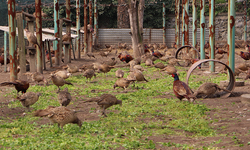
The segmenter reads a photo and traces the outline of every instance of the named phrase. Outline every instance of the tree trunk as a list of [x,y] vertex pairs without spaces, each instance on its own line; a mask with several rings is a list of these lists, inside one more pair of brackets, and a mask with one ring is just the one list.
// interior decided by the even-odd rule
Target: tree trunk
[[120,28],[127,28],[131,27],[129,25],[129,19],[128,10],[128,6],[126,5],[128,2],[128,0],[118,0],[117,15],[117,27]]
[[139,46],[139,44],[143,47],[143,22],[144,6],[145,1],[143,0],[138,1],[136,0],[129,0],[129,6],[128,10],[130,21],[130,26],[131,30],[130,34],[131,34],[132,43],[133,53],[135,58],[139,57],[144,54],[143,48],[138,48]]

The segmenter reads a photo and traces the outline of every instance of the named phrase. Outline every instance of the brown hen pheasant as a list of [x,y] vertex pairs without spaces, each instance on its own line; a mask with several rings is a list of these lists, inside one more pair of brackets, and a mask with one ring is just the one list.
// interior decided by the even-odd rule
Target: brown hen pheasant
[[102,116],[103,114],[106,118],[107,116],[105,112],[106,109],[114,105],[120,104],[118,105],[122,106],[122,101],[117,99],[114,95],[108,94],[104,94],[102,95],[101,96],[97,98],[93,98],[84,102],[84,103],[89,102],[97,102],[98,105],[103,109],[102,114]]

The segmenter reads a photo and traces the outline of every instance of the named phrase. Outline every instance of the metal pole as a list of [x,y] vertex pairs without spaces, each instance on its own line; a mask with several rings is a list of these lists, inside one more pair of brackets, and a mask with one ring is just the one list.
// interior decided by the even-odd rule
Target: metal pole
[[98,15],[97,11],[98,13],[97,6],[97,0],[94,0],[94,37],[95,41],[94,41],[96,46],[97,43],[98,45]]
[[42,46],[43,48],[42,41],[42,23],[41,8],[41,0],[35,0],[35,5],[36,21],[36,32],[37,42],[39,46],[39,47],[37,46],[37,72],[43,73],[42,62]]
[[196,1],[197,0],[193,0],[192,6],[193,8],[192,14],[193,22],[193,30],[192,39],[192,43],[193,47],[197,48],[197,12],[196,14],[197,9],[196,6],[197,8]]
[[16,0],[8,0],[8,13],[9,31],[9,45],[10,69],[10,81],[14,81],[17,80],[17,58],[16,41],[16,24],[15,22],[16,18],[15,1]]
[[77,0],[76,3],[76,23],[77,31],[76,44],[76,48],[78,53],[78,57],[76,58],[81,59],[80,44],[80,0]]
[[[185,25],[184,30],[184,43],[185,45],[189,45],[189,0],[184,0],[184,5],[185,7],[184,11],[185,10],[184,14],[185,12],[184,19],[184,27]],[[188,48],[186,48],[186,53],[188,53]]]
[[247,42],[247,0],[245,0],[244,3],[244,43],[246,46]]
[[[55,65],[59,65],[59,47],[58,43],[59,44],[58,40],[59,36],[59,15],[58,17],[59,5],[58,0],[54,0],[54,35],[56,39],[53,43],[55,45],[53,45],[55,52]],[[67,57],[66,55],[65,57]]]
[[88,53],[87,52],[87,0],[84,0],[84,54]]
[[232,70],[234,73],[235,69],[235,0],[228,0],[228,48],[229,52],[228,56],[229,66]]
[[175,0],[175,19],[176,17],[175,24],[175,41],[176,43],[178,49],[180,45],[180,0]]
[[163,43],[165,46],[166,42],[166,24],[165,13],[166,15],[165,8],[165,2],[163,2]]
[[[70,0],[66,0],[66,19],[69,19],[70,21]],[[66,23],[66,33],[71,33],[71,23]],[[68,54],[70,55],[66,56],[70,58],[68,59],[70,64],[71,62],[71,45],[73,44],[72,42],[69,46],[68,50]],[[71,37],[71,34],[70,35]],[[71,43],[71,40],[70,41]]]
[[66,0],[66,19],[69,19],[70,21],[70,0]]
[[7,34],[9,33],[5,32],[4,33],[4,72],[7,72]]
[[185,30],[185,24],[184,26],[185,22],[184,24],[185,20],[185,5],[184,4],[185,0],[183,0],[182,5],[182,45],[181,43],[182,46],[185,45],[185,38],[184,40],[185,36],[184,32]]
[[[92,0],[89,0],[89,23],[92,29],[93,22],[92,24],[93,21],[92,14]],[[90,40],[89,43],[89,49],[91,53],[92,51],[92,46],[93,40],[92,36],[92,32],[90,29],[91,33],[90,31],[91,37],[89,40]]]
[[[209,52],[210,58],[211,59],[215,59],[215,0],[209,0],[209,42],[210,46],[209,48],[210,54]],[[210,71],[213,72],[215,71],[215,68],[214,61],[210,61],[209,64]]]
[[199,58],[204,59],[205,59],[205,51],[204,47],[205,41],[205,0],[201,0],[200,5],[200,53],[201,57]]

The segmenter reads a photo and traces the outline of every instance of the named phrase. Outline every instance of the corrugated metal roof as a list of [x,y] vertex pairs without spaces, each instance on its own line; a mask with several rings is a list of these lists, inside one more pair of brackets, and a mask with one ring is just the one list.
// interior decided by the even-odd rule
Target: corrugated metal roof
[[[44,28],[43,27],[42,32],[50,33],[49,34],[53,35],[54,33],[54,29],[50,28]],[[71,32],[71,38],[75,38],[78,36],[76,34],[72,34]],[[62,35],[66,34],[66,32],[62,31]],[[72,28],[71,29],[72,31]]]
[[[98,43],[101,44],[114,44],[123,43],[132,44],[130,32],[131,31],[128,27],[127,29],[99,29],[98,32]],[[161,29],[152,29],[147,28],[143,29],[143,38],[145,43],[163,43],[163,30]],[[175,43],[175,29],[166,29],[166,42],[167,46],[171,46],[174,41]],[[205,40],[208,41],[209,39],[209,31],[210,30],[206,29],[205,36]],[[190,27],[189,32],[189,42],[192,42],[192,30]],[[200,30],[198,27],[197,32],[197,40],[199,43],[200,39]],[[215,33],[215,40],[218,40],[218,28],[216,28]],[[182,35],[179,36],[182,37]]]
[[[52,35],[54,34],[54,30],[49,28],[45,28],[41,30],[43,31],[42,32],[46,32],[46,34],[44,33],[42,35],[42,41],[49,40],[53,40],[57,39]],[[9,27],[7,26],[0,26],[0,30],[7,32],[9,32]],[[78,36],[75,34],[71,34],[72,39],[73,38],[75,38]],[[16,34],[18,37],[18,28],[16,28]],[[26,32],[24,32],[24,38],[27,39],[26,34]],[[62,32],[62,35],[66,34],[66,32]],[[36,32],[33,33],[36,35]]]

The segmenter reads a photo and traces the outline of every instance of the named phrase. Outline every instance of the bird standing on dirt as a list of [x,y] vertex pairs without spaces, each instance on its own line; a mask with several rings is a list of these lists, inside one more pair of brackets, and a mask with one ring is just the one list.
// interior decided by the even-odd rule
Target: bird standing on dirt
[[20,91],[23,93],[27,93],[26,92],[29,87],[29,82],[22,80],[16,80],[12,82],[4,82],[0,84],[0,86],[13,85],[14,85],[16,90],[17,90],[17,96]]
[[135,65],[135,67],[134,65],[132,69],[129,69],[132,71],[134,69],[140,70],[142,73],[144,70],[144,68],[140,65]]
[[100,52],[99,54],[103,57],[107,57],[108,55],[112,50],[111,50],[104,52]]
[[78,68],[84,71],[86,71],[88,69],[95,69],[93,64],[85,64],[87,65],[83,65],[80,67]]
[[[193,64],[199,61],[201,59],[191,58],[190,60],[192,64]],[[199,63],[198,68],[201,69],[201,64],[200,65]]]
[[69,82],[64,80],[62,77],[54,75],[53,73],[51,76],[51,79],[54,85],[55,84],[58,88],[58,93],[60,90],[60,86],[63,86],[64,84],[73,85],[73,84]]
[[177,45],[175,41],[172,45],[173,48],[177,49]]
[[68,88],[63,89],[65,90],[59,92],[58,96],[58,100],[61,105],[61,106],[65,106],[66,108],[67,104],[68,106],[70,102],[72,98],[71,99],[71,95],[68,91]]
[[185,83],[179,80],[179,78],[177,74],[175,72],[173,75],[172,73],[172,77],[174,77],[173,88],[174,93],[179,100],[180,98],[181,102],[183,98],[185,98],[190,102],[195,102],[193,101],[197,98],[193,95],[193,93],[189,86]]
[[70,74],[67,70],[60,70],[62,71],[58,71],[54,73],[54,74],[63,78],[64,79],[70,78],[68,77],[71,76],[71,72]]
[[218,54],[216,53],[221,54],[227,53],[227,52],[223,50],[218,48],[217,46],[216,49],[214,50],[216,50],[215,54]]
[[144,81],[148,82],[148,80],[146,80],[144,76],[141,71],[140,71],[136,69],[133,70],[133,71],[136,78],[136,81]]
[[127,63],[134,59],[130,54],[123,54],[121,52],[118,56],[118,57],[122,62],[126,62]]
[[106,118],[107,116],[105,112],[106,109],[114,105],[120,104],[118,105],[122,106],[122,101],[117,99],[114,95],[108,94],[104,94],[102,95],[101,96],[97,98],[93,98],[89,100],[85,101],[84,102],[84,103],[89,102],[97,102],[98,105],[103,109],[102,114],[102,116],[103,114]]
[[124,71],[120,69],[118,69],[115,73],[116,77],[119,78],[123,78],[124,74]]
[[94,53],[88,53],[86,54],[90,59],[91,57],[95,58],[96,57],[92,54]]
[[153,65],[156,69],[157,68],[161,69],[165,68],[165,66],[162,62],[159,62]]
[[202,94],[206,95],[205,98],[211,95],[215,94],[215,92],[219,90],[223,90],[230,93],[232,92],[228,90],[220,87],[216,84],[214,83],[203,83],[193,95],[196,97],[198,96],[196,95]]
[[46,84],[47,86],[47,82],[43,75],[44,74],[42,74],[38,72],[34,72],[32,73],[28,72],[24,74],[29,75],[31,75],[33,81],[37,83],[35,84],[39,84],[39,82],[43,81],[45,86]]
[[98,69],[99,72],[103,72],[104,74],[108,72],[113,68],[114,68],[114,66],[110,66],[106,64],[101,64]]
[[249,52],[250,52],[250,46],[247,44],[245,47],[246,51]]
[[28,109],[29,112],[30,110],[30,108],[29,107],[38,101],[39,97],[40,95],[41,97],[41,93],[28,92],[24,94],[19,97],[16,98],[20,101],[22,105]]
[[224,57],[224,54],[216,54],[215,57],[215,59],[220,60]]
[[67,65],[67,71],[70,73],[75,73],[79,71],[79,70],[78,66],[74,65]]
[[[0,57],[0,64],[3,65],[4,65],[4,56],[2,54]],[[10,63],[10,61],[8,57],[6,63],[6,64]]]
[[164,68],[160,70],[163,71],[167,72],[167,74],[171,75],[177,73],[177,69],[172,65],[169,65]]
[[234,67],[242,71],[247,71],[250,67],[250,65],[246,63],[240,63],[238,64]]
[[37,37],[33,34],[35,33],[30,32],[27,28],[25,29],[27,38],[29,42],[30,43],[34,45],[38,45],[38,46],[40,50],[40,46],[37,41]]
[[153,51],[155,50],[151,49],[152,53],[152,55],[158,58],[160,58],[164,55],[162,54],[158,51]]
[[204,46],[205,49],[208,49],[210,47],[209,42],[210,41],[207,41]]
[[103,62],[102,64],[105,64],[110,66],[114,66],[117,62],[114,57],[109,60]]
[[114,90],[116,87],[120,87],[126,90],[127,87],[129,86],[130,82],[137,81],[135,80],[129,80],[125,78],[119,78],[115,83],[113,86]]
[[242,52],[241,50],[240,55],[245,61],[250,59],[250,53],[248,52]]
[[93,69],[87,69],[83,74],[84,78],[85,76],[87,80],[89,79],[90,81],[93,76],[95,76],[96,78],[95,70]]
[[147,60],[146,58],[145,65],[148,66],[153,66],[154,65],[153,61],[149,58]]
[[34,114],[34,116],[41,117],[48,117],[53,123],[57,123],[59,128],[60,126],[64,132],[63,126],[66,124],[70,123],[77,124],[81,129],[82,123],[78,117],[77,118],[76,112],[69,109],[63,106],[57,107],[52,106],[48,106],[46,109],[42,110],[37,110]]
[[250,67],[247,72],[247,77],[246,75],[245,80],[249,79],[250,77]]

